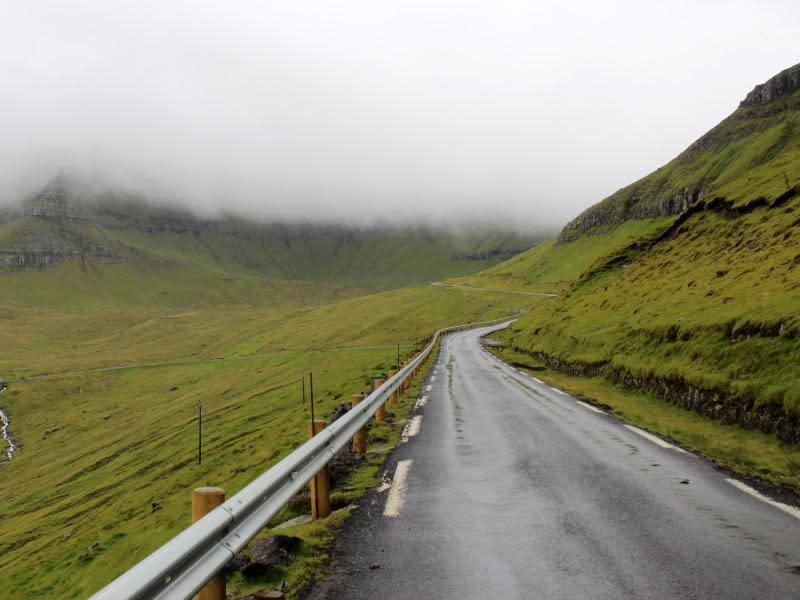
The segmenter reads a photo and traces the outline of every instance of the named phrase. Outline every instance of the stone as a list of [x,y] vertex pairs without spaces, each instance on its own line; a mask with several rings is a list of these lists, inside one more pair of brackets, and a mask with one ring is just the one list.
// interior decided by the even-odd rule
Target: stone
[[240,552],[235,555],[233,559],[226,567],[227,572],[231,573],[244,571],[250,564],[250,557],[244,552]]
[[289,507],[294,510],[300,510],[307,509],[310,505],[310,495],[308,490],[309,489],[305,488],[299,492],[291,499],[289,503]]
[[249,577],[265,575],[277,567],[285,566],[291,563],[291,555],[298,551],[302,544],[302,539],[291,536],[278,535],[257,540],[252,549],[249,564],[241,571]]
[[294,526],[306,524],[312,522],[312,517],[309,515],[303,515],[296,517],[279,524],[271,529],[276,530]]
[[334,422],[343,416],[349,411],[349,407],[344,404],[339,404],[331,415],[331,422]]
[[328,465],[328,471],[331,487],[333,487],[338,483],[342,482],[359,462],[360,457],[353,452],[349,446],[346,446],[336,454],[331,460]]
[[276,590],[264,589],[253,594],[254,600],[270,600],[283,599],[285,596],[283,592]]

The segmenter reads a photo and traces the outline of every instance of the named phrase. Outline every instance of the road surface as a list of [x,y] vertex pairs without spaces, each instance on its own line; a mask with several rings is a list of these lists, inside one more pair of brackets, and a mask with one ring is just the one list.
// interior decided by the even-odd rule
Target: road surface
[[430,285],[449,288],[458,288],[472,290],[484,291],[505,294],[529,296],[536,296],[554,298],[558,296],[558,294],[553,292],[535,292],[482,287],[467,285],[448,284],[440,282],[434,282]]
[[386,464],[392,487],[368,494],[335,541],[331,578],[312,589],[307,597],[339,599],[592,598],[770,598],[800,598],[800,511],[784,505],[773,505],[738,486],[709,463],[640,430],[629,428],[614,418],[505,365],[481,348],[478,341],[485,329],[447,336],[440,356],[423,388],[424,395],[406,432],[407,443],[399,445]]

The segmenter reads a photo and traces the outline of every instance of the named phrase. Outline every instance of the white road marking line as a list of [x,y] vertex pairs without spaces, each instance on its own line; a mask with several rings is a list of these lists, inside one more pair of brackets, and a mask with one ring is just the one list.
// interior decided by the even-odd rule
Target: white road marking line
[[433,374],[430,379],[431,384],[436,378],[435,374],[434,376]]
[[727,478],[726,481],[742,491],[779,509],[796,518],[800,519],[800,509],[771,499],[765,496],[756,490],[745,484],[737,480]]
[[533,380],[541,384],[545,383],[544,382],[537,378],[532,376],[530,376]]
[[558,389],[551,386],[551,390],[559,394],[564,396],[568,396],[568,394]]
[[421,425],[422,419],[422,415],[417,415],[412,418],[406,425],[401,435],[401,439],[403,443],[408,442],[410,438],[415,437],[419,433]]
[[397,466],[387,499],[383,515],[389,517],[398,517],[404,507],[405,494],[407,490],[407,479],[413,460],[409,459],[400,461]]
[[426,405],[428,401],[428,396],[424,395],[422,397],[418,399],[415,405],[415,408],[424,408]]
[[428,385],[425,390],[426,392],[430,392],[432,390],[432,386],[430,385]]
[[665,449],[671,449],[679,452],[688,454],[686,451],[674,445],[667,442],[655,435],[630,425],[623,424],[624,427],[638,435]]
[[408,423],[408,430],[406,433],[406,437],[405,441],[407,441],[419,433],[419,429],[422,425],[422,415],[418,415],[412,419]]
[[582,406],[594,412],[601,414],[606,414],[605,412],[598,408],[582,401],[578,400],[577,399],[577,403]]

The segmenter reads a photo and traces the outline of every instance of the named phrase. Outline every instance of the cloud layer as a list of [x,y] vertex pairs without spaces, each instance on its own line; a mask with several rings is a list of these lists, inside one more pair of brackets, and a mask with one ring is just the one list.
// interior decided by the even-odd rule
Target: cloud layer
[[61,170],[153,195],[175,198],[204,213],[224,210],[268,218],[378,219],[502,218],[533,227],[559,225],[621,186],[659,166],[732,111],[750,88],[798,60],[796,35],[800,28],[800,6],[793,2],[736,1],[565,3],[441,0],[321,2],[71,1],[6,2],[0,15],[0,201],[11,201]]

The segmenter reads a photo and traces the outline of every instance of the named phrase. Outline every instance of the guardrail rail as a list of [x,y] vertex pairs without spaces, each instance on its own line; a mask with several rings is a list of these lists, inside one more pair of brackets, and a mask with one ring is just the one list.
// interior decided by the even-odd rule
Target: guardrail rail
[[227,565],[267,524],[352,438],[408,377],[412,375],[431,354],[442,336],[455,331],[510,322],[520,315],[514,315],[497,320],[463,324],[438,330],[425,348],[385,383],[344,415],[306,442],[218,507],[180,533],[93,596],[91,600],[189,599]]

